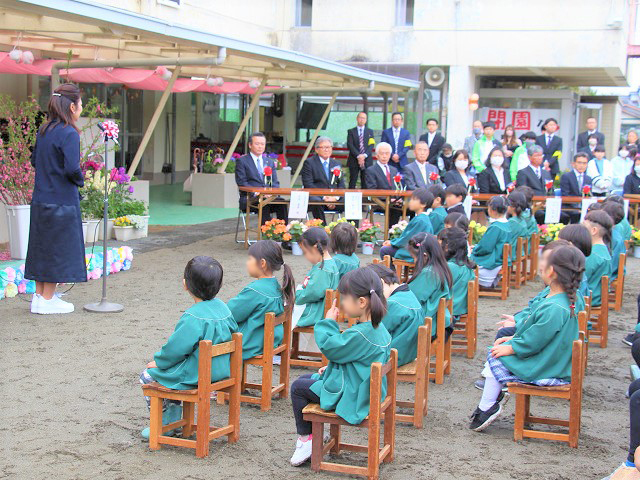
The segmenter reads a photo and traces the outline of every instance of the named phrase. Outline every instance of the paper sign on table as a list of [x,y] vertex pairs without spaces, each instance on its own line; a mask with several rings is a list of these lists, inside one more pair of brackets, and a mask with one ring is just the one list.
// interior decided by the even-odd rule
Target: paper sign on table
[[624,208],[625,218],[626,216],[627,218],[629,209],[630,201],[629,199],[625,199],[623,200],[624,204]]
[[309,192],[303,191],[291,191],[290,202],[289,208],[288,217],[294,219],[306,219],[308,210],[309,196]]
[[584,219],[586,215],[588,207],[592,204],[598,202],[598,198],[589,197],[587,198],[583,198],[581,206],[581,216],[580,221],[581,223]]
[[467,218],[470,219],[472,210],[472,197],[468,194],[463,202],[463,205]]
[[344,200],[345,204],[345,218],[349,220],[358,220],[362,219],[362,192],[345,192]]
[[560,218],[562,206],[562,197],[551,197],[546,199],[545,210],[545,217],[544,224],[560,223]]

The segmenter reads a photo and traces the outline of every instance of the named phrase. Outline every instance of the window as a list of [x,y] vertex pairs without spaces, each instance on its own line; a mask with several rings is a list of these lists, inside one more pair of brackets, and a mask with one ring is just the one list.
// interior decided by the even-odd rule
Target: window
[[396,26],[413,26],[414,22],[414,0],[396,0]]
[[304,27],[310,27],[312,23],[312,8],[313,0],[296,0],[296,19],[295,26]]

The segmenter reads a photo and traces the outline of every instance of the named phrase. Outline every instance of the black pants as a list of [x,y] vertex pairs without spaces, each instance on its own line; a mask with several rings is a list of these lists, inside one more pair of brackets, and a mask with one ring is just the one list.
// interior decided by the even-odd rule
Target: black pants
[[358,176],[360,176],[360,181],[361,189],[364,189],[366,185],[366,179],[365,181],[366,173],[366,168],[360,168],[359,165],[354,166],[350,165],[349,168],[350,177],[349,180],[349,189],[355,189],[357,184]]
[[640,336],[636,335],[635,334],[631,349],[633,359],[640,368]]
[[495,339],[497,340],[500,338],[514,335],[516,331],[516,327],[512,327],[504,327],[499,329],[496,335]]
[[[271,219],[272,212],[276,214],[276,218],[283,220],[286,222],[288,221],[288,210],[286,205],[282,204],[270,204],[262,207],[262,224],[264,224]],[[246,214],[246,200],[241,200],[239,207],[242,212]],[[258,212],[258,207],[252,205],[250,208],[252,212]]]
[[[545,222],[545,214],[546,216],[545,210],[537,210],[534,217],[539,225],[544,224]],[[560,217],[560,223],[566,224],[570,223],[571,218],[569,213],[565,212],[561,212]],[[580,212],[578,212],[578,221],[580,217]]]
[[627,460],[630,462],[634,462],[634,456],[636,448],[640,445],[640,379],[632,382],[629,388],[630,403],[629,407],[630,411],[630,436],[629,451]]
[[312,423],[304,420],[302,411],[309,403],[319,403],[320,399],[309,387],[318,380],[311,379],[312,374],[305,374],[292,383],[290,392],[297,433],[301,436],[312,434]]

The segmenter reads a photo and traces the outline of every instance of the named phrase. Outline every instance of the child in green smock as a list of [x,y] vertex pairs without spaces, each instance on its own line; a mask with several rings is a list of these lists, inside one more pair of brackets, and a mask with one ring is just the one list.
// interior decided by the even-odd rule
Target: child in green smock
[[[321,351],[329,359],[329,364],[319,370],[317,374],[304,375],[292,383],[291,398],[298,437],[295,451],[290,461],[293,466],[299,466],[311,458],[311,423],[304,420],[302,410],[310,403],[315,403],[325,410],[333,411],[350,424],[360,424],[369,413],[371,365],[376,362],[384,364],[390,359],[392,337],[381,322],[386,313],[386,303],[380,278],[370,268],[360,268],[347,273],[340,281],[341,309],[346,317],[359,319],[357,323],[342,333],[336,321],[340,311],[335,304],[327,314],[327,318],[316,323],[314,330],[315,340]],[[382,380],[381,399],[386,397],[386,378]]]
[[468,283],[475,279],[475,263],[468,258],[468,251],[467,234],[461,229],[457,227],[451,227],[442,231],[438,236],[440,242],[452,276],[452,289],[453,309],[454,323],[461,315],[468,314]]
[[480,240],[473,248],[471,258],[478,266],[479,278],[479,285],[485,287],[494,287],[496,283],[498,273],[502,267],[502,258],[504,244],[511,243],[512,239],[511,229],[505,216],[507,211],[507,201],[505,197],[497,196],[491,199],[488,204],[488,213],[491,220],[489,225],[486,231]]
[[[154,356],[154,361],[150,362],[140,376],[140,383],[145,384],[156,382],[168,388],[179,390],[197,389],[198,380],[199,341],[210,340],[214,345],[230,341],[233,333],[238,331],[238,327],[228,307],[220,300],[215,298],[222,284],[223,270],[219,262],[210,257],[198,256],[189,261],[185,269],[183,283],[185,288],[195,303],[184,312],[170,337],[165,344]],[[211,383],[230,377],[230,356],[227,354],[212,358]],[[182,417],[182,409],[179,401],[163,400],[163,426],[177,421]],[[142,432],[143,437],[149,439],[149,428],[145,428]],[[148,407],[150,399],[146,397]]]
[[480,403],[473,413],[470,428],[476,431],[483,431],[501,414],[503,402],[507,397],[502,391],[502,386],[508,382],[529,383],[544,386],[562,385],[571,382],[572,360],[572,342],[578,338],[578,323],[575,308],[576,290],[585,267],[585,256],[573,245],[563,245],[551,252],[540,276],[549,287],[548,294],[532,307],[528,316],[519,323],[513,336],[500,338],[489,351],[483,372],[486,379]]
[[630,241],[632,233],[632,228],[629,222],[625,213],[625,202],[623,197],[619,195],[614,195],[608,196],[604,202],[604,204],[611,202],[619,204],[622,208],[622,217],[619,221],[615,222],[613,229],[618,231],[622,237],[623,241]]
[[[589,230],[583,224],[570,224],[561,229],[558,234],[559,239],[568,241],[582,252],[587,260],[591,254],[592,250],[592,239]],[[581,301],[584,303],[584,297],[589,297],[591,293],[586,272],[583,276],[578,290]],[[578,301],[575,303],[578,305]]]
[[[243,336],[243,361],[264,353],[264,330],[265,314],[274,313],[277,317],[284,312],[284,305],[292,306],[295,298],[295,282],[290,267],[284,263],[281,247],[274,240],[261,240],[251,245],[248,251],[247,270],[249,275],[256,279],[248,285],[235,297],[230,300],[227,304]],[[278,346],[282,342],[284,333],[282,325],[277,325],[274,330],[274,346]],[[282,289],[273,273],[283,269]]]
[[522,217],[527,227],[527,232],[530,236],[535,233],[538,233],[539,230],[537,222],[532,212],[532,202],[534,194],[533,190],[528,186],[519,186],[514,190],[521,193],[525,196],[526,204],[526,208],[522,213]]
[[[627,250],[621,231],[615,228],[620,223],[624,217],[624,208],[621,204],[607,200],[604,203],[602,210],[608,214],[609,214],[612,219],[614,226],[612,229],[610,249],[611,257],[611,276],[610,281],[616,280],[619,274],[618,270],[620,257],[621,254],[625,254]],[[626,274],[626,268],[622,275]]]
[[[438,320],[437,316],[440,299],[451,299],[452,277],[451,272],[448,266],[442,249],[436,237],[431,234],[420,233],[411,238],[408,245],[415,262],[414,272],[408,283],[410,289],[415,295],[422,306],[422,317],[432,317],[432,338],[437,336]],[[451,326],[450,310],[445,308],[445,340],[449,337],[453,330]]]
[[357,269],[360,265],[360,261],[358,257],[355,253],[358,241],[358,234],[355,226],[350,223],[344,222],[340,222],[332,229],[330,237],[330,249],[332,257],[336,264],[339,272],[340,278],[349,271]]
[[415,295],[406,284],[400,284],[395,271],[381,264],[372,264],[367,267],[371,269],[382,279],[385,298],[387,299],[387,313],[381,321],[392,336],[391,347],[398,351],[398,366],[404,365],[415,360],[417,356],[418,328],[424,324],[425,319],[422,315],[422,307]]
[[447,210],[444,206],[446,197],[446,191],[442,186],[438,184],[428,186],[427,190],[433,195],[434,199],[432,203],[432,209],[429,214],[434,234],[437,235],[444,227],[444,220],[448,213]]
[[[524,194],[514,191],[509,194],[507,198],[508,204],[508,222],[511,229],[512,241],[511,240],[512,250],[512,262],[517,258],[517,244],[518,238],[522,238],[528,240],[530,237],[525,219],[522,216],[527,206]],[[521,255],[525,256],[528,252],[523,249]]]
[[406,227],[401,236],[391,240],[386,240],[380,250],[380,259],[387,255],[400,260],[409,261],[413,260],[406,247],[410,239],[415,235],[422,232],[427,233],[433,233],[433,227],[429,215],[429,211],[433,203],[434,197],[427,189],[419,188],[412,192],[408,205],[409,210],[415,214]]
[[311,326],[324,317],[324,302],[327,289],[337,289],[340,276],[336,263],[332,258],[329,252],[329,237],[323,228],[315,227],[304,232],[300,240],[300,245],[306,258],[313,266],[303,281],[301,286],[296,290],[295,299],[295,305],[305,305],[304,310],[299,318],[293,318],[294,326]]
[[611,276],[611,256],[605,241],[611,243],[611,231],[613,226],[613,222],[610,216],[605,212],[601,210],[595,210],[588,212],[583,223],[589,231],[592,239],[592,249],[591,253],[586,260],[586,274],[592,296],[592,306],[597,307],[601,305],[601,282],[602,276]]

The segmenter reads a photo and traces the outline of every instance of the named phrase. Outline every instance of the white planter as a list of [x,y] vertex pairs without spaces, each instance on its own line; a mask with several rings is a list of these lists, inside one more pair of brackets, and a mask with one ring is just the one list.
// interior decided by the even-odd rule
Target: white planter
[[83,221],[82,223],[83,239],[83,243],[86,244],[87,242],[87,232],[88,222]]
[[149,215],[142,216],[145,220],[144,226],[141,228],[135,228],[134,231],[132,238],[135,239],[142,238],[146,238],[148,235],[148,227]]
[[87,233],[85,239],[85,243],[92,244],[98,240],[98,236],[97,227],[100,222],[99,220],[87,220]]
[[374,243],[370,242],[363,242],[362,245],[362,253],[365,255],[372,255],[374,252]]
[[[113,223],[114,219],[108,219],[107,222],[107,239],[111,239],[114,238],[113,235]],[[103,222],[101,219],[99,224],[98,231],[98,240],[103,240],[103,235],[104,229]]]
[[30,205],[22,205],[12,206],[6,205],[6,213],[9,237],[10,249],[10,254],[13,259],[25,259],[27,254],[30,224]]
[[634,246],[633,249],[633,257],[636,258],[640,258],[640,246]]
[[115,234],[115,236],[118,241],[125,242],[133,239],[134,232],[136,229],[132,226],[115,226],[113,227]]
[[232,174],[211,174],[197,173],[193,175],[192,186],[192,205],[222,208],[238,208],[238,203],[239,195],[237,186],[235,182],[235,176]]
[[303,254],[303,252],[298,242],[291,242],[292,252],[292,254],[298,256],[302,256]]
[[149,180],[139,180],[130,182],[130,184],[134,190],[131,196],[134,199],[143,201],[148,208],[149,202]]

